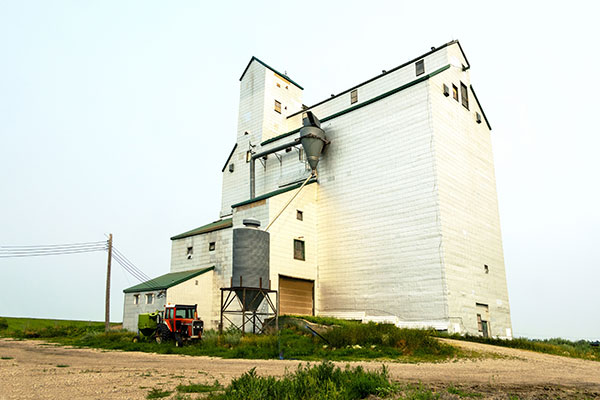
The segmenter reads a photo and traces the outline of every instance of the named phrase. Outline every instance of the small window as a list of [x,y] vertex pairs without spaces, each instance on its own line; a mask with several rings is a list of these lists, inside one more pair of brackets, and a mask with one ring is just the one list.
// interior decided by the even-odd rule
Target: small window
[[461,85],[461,97],[462,105],[467,109],[469,109],[469,104],[468,97],[467,86],[463,83],[461,81],[460,87]]
[[484,271],[487,275],[489,272],[489,267],[488,265],[484,265]]
[[186,252],[187,259],[191,259],[193,255],[193,247],[191,246],[189,247],[187,247],[187,254]]
[[476,118],[476,122],[479,124],[481,124],[482,120],[481,116],[477,111],[475,114]]
[[234,163],[230,163],[228,168],[230,173],[234,172]]
[[276,83],[276,86],[279,88],[282,86],[278,83]]
[[252,153],[250,150],[246,152],[246,161],[247,163],[251,161],[252,157]]
[[453,96],[454,100],[458,101],[459,99],[458,93],[458,89],[456,85],[453,84],[452,86],[453,92]]
[[445,84],[443,84],[443,92],[444,96],[448,97],[449,95],[449,89],[447,85]]
[[281,113],[281,103],[279,101],[275,100],[274,110],[279,113]]
[[133,297],[133,303],[134,305],[138,305],[139,303],[139,294],[135,294]]
[[305,242],[301,240],[295,239],[294,240],[294,259],[299,260],[305,260]]
[[216,242],[210,242],[209,245],[209,251],[214,251],[216,247]]
[[297,220],[303,221],[303,211],[297,210]]
[[424,73],[425,69],[424,64],[424,60],[420,60],[416,62],[415,67],[416,72],[416,76],[418,76]]
[[351,91],[351,104],[353,104],[357,102],[358,100],[358,94],[357,89]]
[[195,285],[198,286],[198,280],[195,280]]
[[154,296],[154,294],[150,293],[152,294],[146,294],[146,304],[153,304]]

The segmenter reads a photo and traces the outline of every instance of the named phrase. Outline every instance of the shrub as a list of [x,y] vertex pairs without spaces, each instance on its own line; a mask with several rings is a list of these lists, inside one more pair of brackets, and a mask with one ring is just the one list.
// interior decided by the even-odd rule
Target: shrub
[[272,377],[259,377],[254,368],[244,374],[240,378],[234,379],[222,394],[214,394],[209,398],[226,400],[233,399],[261,400],[269,398],[286,399],[360,399],[373,395],[393,392],[393,386],[389,381],[385,367],[379,372],[366,371],[360,367],[353,368],[347,367],[343,369],[336,367],[330,362],[322,362],[321,364],[310,367],[300,365],[294,373],[289,373],[279,379]]
[[8,322],[6,318],[0,318],[0,330],[3,330],[8,328]]

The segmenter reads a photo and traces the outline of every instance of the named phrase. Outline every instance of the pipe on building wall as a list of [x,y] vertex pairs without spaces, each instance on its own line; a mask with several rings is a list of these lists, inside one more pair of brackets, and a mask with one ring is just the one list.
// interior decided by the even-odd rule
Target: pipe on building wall
[[250,199],[255,198],[255,160],[257,159],[284,149],[295,146],[300,144],[300,138],[288,143],[273,148],[262,152],[253,154],[250,161]]

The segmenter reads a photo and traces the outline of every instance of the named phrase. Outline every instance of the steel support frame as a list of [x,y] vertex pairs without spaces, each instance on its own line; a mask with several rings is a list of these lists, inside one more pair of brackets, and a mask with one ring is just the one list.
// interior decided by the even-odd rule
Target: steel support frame
[[[265,330],[275,322],[275,329],[278,330],[278,304],[279,300],[278,291],[264,288],[242,287],[230,287],[228,288],[221,288],[221,300],[220,317],[219,332],[223,333],[224,320],[226,320],[244,335],[247,322],[251,324],[253,333],[263,334]],[[247,304],[246,300],[247,290],[251,290],[255,297],[249,298],[251,303],[260,298],[266,300],[267,306],[267,312],[259,312],[247,309],[243,304]],[[239,326],[231,320],[227,315],[241,315],[242,321]],[[229,309],[236,300],[239,309],[233,310]],[[271,298],[270,294],[275,294],[276,298],[275,304]],[[242,290],[242,297],[240,298],[236,292]],[[260,322],[260,329],[257,330],[257,322]],[[270,317],[274,317],[274,320],[266,321]],[[249,292],[247,296],[253,296]]]

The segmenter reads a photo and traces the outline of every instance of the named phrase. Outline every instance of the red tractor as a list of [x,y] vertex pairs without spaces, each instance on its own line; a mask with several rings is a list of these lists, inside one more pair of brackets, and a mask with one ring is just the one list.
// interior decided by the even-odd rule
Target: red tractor
[[181,347],[184,341],[193,340],[200,340],[202,336],[204,325],[202,320],[198,318],[197,311],[197,305],[176,305],[167,305],[162,316],[159,319],[156,330],[155,336],[157,344],[167,340],[175,340],[176,346]]

